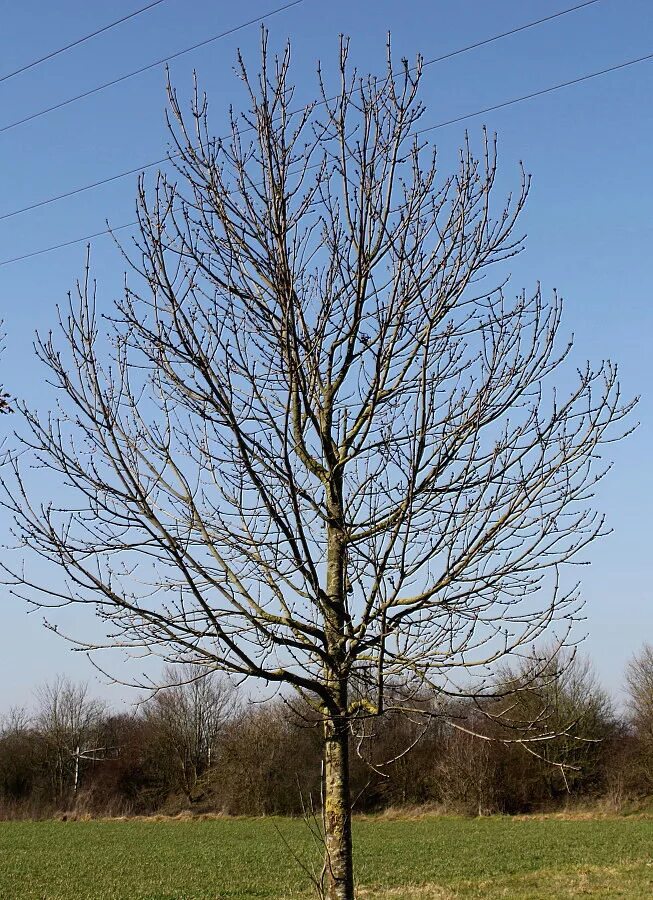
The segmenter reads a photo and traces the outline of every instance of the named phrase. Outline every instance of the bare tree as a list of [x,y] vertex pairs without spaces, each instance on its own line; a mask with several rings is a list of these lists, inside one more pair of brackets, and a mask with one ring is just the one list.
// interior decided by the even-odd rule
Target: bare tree
[[632,656],[626,669],[627,702],[630,721],[636,741],[635,765],[639,782],[643,782],[649,792],[653,783],[653,645],[645,642],[640,650]]
[[653,646],[647,642],[640,649],[629,662],[626,671],[626,684],[628,692],[628,703],[632,721],[638,733],[649,743],[653,746]]
[[11,815],[15,808],[28,798],[32,789],[38,767],[35,757],[32,723],[26,710],[21,707],[13,707],[0,720],[0,817]]
[[[58,411],[44,416],[23,408],[30,433],[4,484],[21,543],[65,572],[61,585],[37,583],[26,566],[9,573],[16,593],[38,603],[91,604],[107,627],[107,641],[81,644],[89,649],[115,645],[293,688],[311,701],[324,720],[325,891],[332,898],[353,898],[349,772],[349,735],[357,718],[383,714],[385,685],[402,679],[419,691],[481,694],[490,688],[493,663],[530,646],[557,621],[561,646],[580,609],[580,595],[564,570],[603,530],[603,519],[587,505],[593,486],[605,471],[599,453],[631,406],[622,402],[614,364],[569,369],[570,342],[559,343],[561,300],[506,291],[505,262],[523,246],[515,226],[528,194],[528,176],[504,203],[495,204],[496,148],[486,136],[479,159],[466,141],[455,173],[441,177],[435,153],[420,130],[420,61],[393,70],[390,49],[382,77],[359,77],[348,64],[349,44],[342,44],[335,92],[319,70],[317,101],[297,111],[288,50],[274,58],[264,35],[261,72],[253,79],[240,58],[238,70],[248,101],[225,139],[212,138],[205,99],[197,90],[188,115],[170,89],[173,180],[161,173],[151,190],[139,184],[137,248],[125,252],[132,274],[104,329],[96,312],[96,288],[88,271],[61,317],[65,351],[49,335],[38,339],[37,349],[61,395]],[[42,501],[24,466],[28,451],[67,487],[63,503]],[[369,699],[350,699],[351,679],[367,682]],[[500,264],[495,282],[488,281],[491,266]]]
[[236,700],[235,687],[224,678],[218,678],[217,673],[197,665],[189,665],[180,670],[169,667],[164,674],[165,688],[156,692],[146,705],[146,715],[156,738],[175,759],[179,785],[190,801],[199,779],[209,770],[215,758],[216,745],[227,724],[236,711]]
[[[548,651],[545,646],[544,652],[521,660],[514,668],[507,667],[501,672],[498,693],[506,695],[496,701],[500,708],[492,710],[492,701],[484,709],[498,725],[504,738],[510,743],[519,743],[518,736],[537,738],[526,747],[531,751],[531,780],[552,800],[559,794],[600,789],[604,778],[604,767],[608,743],[616,735],[617,719],[611,698],[600,684],[590,660],[575,651]],[[548,735],[546,742],[540,739]]]
[[438,778],[440,799],[449,810],[482,816],[496,811],[495,795],[497,787],[497,763],[495,757],[498,742],[487,740],[488,723],[473,709],[466,709],[464,717],[459,713],[458,721],[464,723],[465,729],[449,729],[444,736],[444,744],[436,761],[435,770]]
[[46,747],[46,762],[55,801],[61,804],[77,794],[80,776],[80,760],[96,749],[95,745],[105,710],[102,702],[89,698],[87,684],[75,684],[60,675],[53,682],[43,685],[37,692],[37,707],[35,725]]

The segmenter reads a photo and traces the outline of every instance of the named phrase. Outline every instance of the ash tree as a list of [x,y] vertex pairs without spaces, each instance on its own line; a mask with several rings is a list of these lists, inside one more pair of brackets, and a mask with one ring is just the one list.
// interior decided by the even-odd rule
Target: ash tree
[[[361,78],[348,62],[348,43],[342,42],[334,87],[318,68],[314,103],[301,108],[291,81],[290,51],[274,56],[264,34],[261,70],[253,76],[239,56],[237,70],[247,100],[224,138],[213,137],[204,96],[196,89],[188,112],[169,89],[172,174],[138,185],[138,236],[124,252],[129,267],[123,294],[101,317],[89,268],[59,316],[63,337],[42,336],[36,346],[60,397],[49,415],[23,408],[28,434],[3,485],[25,553],[43,557],[66,575],[38,583],[26,561],[13,568],[13,591],[36,604],[91,605],[106,626],[106,642],[79,643],[89,650],[111,645],[160,656],[168,664],[200,665],[298,692],[320,713],[324,731],[323,804],[325,859],[318,886],[332,900],[353,897],[349,771],[350,737],[360,721],[412,702],[418,693],[482,695],[490,689],[494,663],[520,654],[557,622],[551,652],[558,652],[580,610],[580,592],[563,571],[603,531],[603,519],[587,504],[603,471],[601,445],[617,437],[630,405],[622,403],[615,365],[569,367],[570,342],[557,340],[561,319],[560,299],[508,289],[503,263],[522,248],[517,222],[528,195],[529,178],[522,172],[516,194],[495,201],[496,147],[484,134],[478,156],[466,140],[454,172],[444,175],[422,129],[421,62],[393,65],[389,48],[383,76]],[[61,485],[62,503],[44,499],[29,468],[30,458]]]

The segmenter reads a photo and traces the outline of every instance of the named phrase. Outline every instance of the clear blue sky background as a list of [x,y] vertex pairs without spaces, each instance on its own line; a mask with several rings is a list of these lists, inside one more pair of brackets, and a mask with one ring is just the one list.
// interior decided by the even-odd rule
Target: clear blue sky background
[[[626,659],[646,640],[653,641],[651,563],[652,350],[651,253],[653,234],[653,65],[653,61],[434,132],[445,160],[451,159],[467,128],[474,142],[483,123],[500,135],[501,187],[515,185],[520,158],[535,178],[527,215],[528,249],[513,265],[515,288],[541,281],[545,292],[556,286],[567,300],[566,328],[575,332],[577,359],[613,357],[620,363],[625,394],[642,394],[639,431],[614,451],[615,467],[597,499],[615,533],[591,551],[592,566],[583,571],[589,636],[585,646],[606,686],[618,694]],[[0,214],[162,157],[166,151],[164,76],[161,67],[22,126],[0,132]],[[653,51],[653,10],[650,0],[601,0],[594,6],[427,69],[424,80],[425,124],[440,122]],[[316,59],[334,62],[339,32],[352,36],[352,56],[363,70],[382,68],[386,31],[391,30],[397,55],[433,57],[572,5],[572,1],[512,0],[453,2],[418,0],[306,0],[300,5],[268,20],[275,43],[291,37],[301,97],[310,97]],[[275,0],[232,3],[168,0],[157,8],[32,71],[0,84],[0,127],[274,8]],[[31,343],[35,327],[46,330],[55,323],[55,308],[82,269],[84,243],[0,268],[0,308],[8,341],[0,369],[7,390],[40,405],[49,403],[42,372],[33,360]],[[0,595],[0,711],[30,700],[33,687],[59,671],[90,682],[93,692],[117,699],[119,695],[98,683],[91,665],[42,627],[40,614],[27,615],[23,606]],[[104,4],[27,0],[3,4],[0,38],[0,75],[143,5],[142,0],[117,0]],[[115,226],[133,219],[135,176],[0,223],[0,261],[103,229],[106,217]],[[181,97],[190,95],[193,66],[209,94],[216,132],[223,126],[225,109],[240,96],[231,70],[237,45],[255,65],[259,28],[256,24],[172,63],[172,76]],[[109,238],[93,241],[94,269],[102,285],[102,303],[108,304],[118,290],[123,265]],[[0,535],[6,540],[8,522],[0,522]],[[5,418],[3,429],[20,424]]]

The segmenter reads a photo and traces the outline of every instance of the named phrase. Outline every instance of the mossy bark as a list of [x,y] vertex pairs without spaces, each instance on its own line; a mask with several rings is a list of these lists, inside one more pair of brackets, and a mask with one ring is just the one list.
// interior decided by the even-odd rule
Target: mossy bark
[[325,869],[326,869],[327,900],[353,900],[354,896],[349,765],[349,739],[348,726],[346,714],[336,720],[328,718],[325,722],[324,816],[326,851]]
[[327,493],[327,510],[328,514],[327,545],[325,629],[329,656],[325,677],[331,700],[324,709],[324,806],[326,894],[328,900],[354,900],[354,887],[352,849],[349,759],[348,683],[349,675],[348,642],[348,615],[346,585],[346,535],[344,525],[342,493],[342,471],[335,464]]

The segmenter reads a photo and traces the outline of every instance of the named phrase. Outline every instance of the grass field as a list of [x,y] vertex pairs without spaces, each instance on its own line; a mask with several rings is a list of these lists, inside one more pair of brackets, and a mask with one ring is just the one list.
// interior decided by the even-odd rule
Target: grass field
[[[0,897],[4,900],[73,900],[161,900],[310,897],[309,880],[285,849],[284,840],[309,862],[316,857],[305,825],[300,821],[277,819],[153,820],[0,823]],[[366,900],[442,900],[446,898],[653,897],[653,818],[566,819],[552,818],[481,818],[428,817],[387,819],[359,818],[354,825],[360,897]]]

